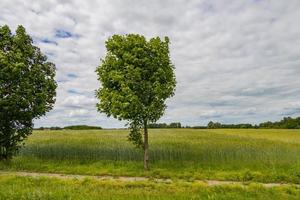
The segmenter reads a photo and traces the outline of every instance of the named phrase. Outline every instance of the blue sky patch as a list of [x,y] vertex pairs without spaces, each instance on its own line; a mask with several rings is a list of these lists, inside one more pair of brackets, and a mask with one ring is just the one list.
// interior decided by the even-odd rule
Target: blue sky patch
[[81,93],[73,89],[70,89],[66,91],[69,93],[72,94],[81,94]]
[[70,73],[66,75],[70,78],[77,78],[78,76],[76,74]]
[[58,43],[54,41],[47,38],[43,39],[40,41],[44,43],[51,44],[58,45]]
[[70,32],[63,30],[56,30],[55,35],[56,37],[61,38],[68,38],[73,37],[73,34]]
[[68,81],[65,80],[57,80],[57,83],[64,83]]

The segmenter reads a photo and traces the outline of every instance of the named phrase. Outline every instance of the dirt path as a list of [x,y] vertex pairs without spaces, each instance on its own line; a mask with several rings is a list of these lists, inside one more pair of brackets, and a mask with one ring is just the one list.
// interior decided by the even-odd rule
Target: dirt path
[[[109,180],[116,180],[129,182],[140,181],[151,181],[163,183],[170,183],[174,182],[170,179],[165,179],[141,177],[118,176],[117,177],[111,176],[102,176],[82,175],[66,174],[48,173],[26,172],[1,171],[0,172],[0,176],[5,175],[27,176],[28,177],[49,177],[63,179],[77,179],[79,180],[86,179]],[[237,185],[246,186],[250,183],[244,182],[234,181],[230,181],[208,180],[196,180],[193,182],[203,183],[208,185],[209,186],[228,185],[232,184]],[[274,183],[258,183],[265,187],[269,188],[273,187],[286,186],[292,186],[292,185],[300,189],[300,184],[294,184]],[[185,180],[179,180],[177,181],[184,182],[188,182]]]

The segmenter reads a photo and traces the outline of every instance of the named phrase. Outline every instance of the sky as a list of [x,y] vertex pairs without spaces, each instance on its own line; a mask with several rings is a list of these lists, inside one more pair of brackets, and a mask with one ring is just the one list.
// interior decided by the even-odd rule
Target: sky
[[184,125],[206,125],[210,120],[225,123],[257,123],[270,120],[275,121],[287,116],[300,116],[300,0],[281,1],[277,0],[152,0],[85,0],[0,0],[0,26],[7,24],[14,31],[18,25],[23,25],[34,40],[34,44],[41,48],[42,52],[48,56],[49,61],[55,63],[57,70],[56,80],[58,84],[56,103],[53,109],[43,117],[34,121],[35,127],[46,126],[62,126],[78,124],[98,125],[107,128],[122,127],[127,123],[111,118],[107,118],[105,114],[98,113],[95,106],[98,101],[95,97],[95,91],[100,85],[95,72],[96,67],[100,65],[100,59],[105,56],[105,41],[114,34],[136,33],[144,35],[148,38],[169,36],[171,42],[170,49],[171,59],[175,67],[177,83],[175,96],[167,100],[167,108],[165,114],[158,122],[180,122]]

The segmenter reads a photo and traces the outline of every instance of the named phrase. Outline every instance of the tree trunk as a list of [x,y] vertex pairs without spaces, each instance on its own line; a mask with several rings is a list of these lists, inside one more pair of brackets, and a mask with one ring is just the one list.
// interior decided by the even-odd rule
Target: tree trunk
[[0,161],[5,161],[6,162],[10,160],[9,157],[9,156],[6,151],[5,152],[3,146],[1,149],[0,157]]
[[149,149],[148,138],[148,134],[147,121],[144,121],[144,168],[145,170],[149,170]]

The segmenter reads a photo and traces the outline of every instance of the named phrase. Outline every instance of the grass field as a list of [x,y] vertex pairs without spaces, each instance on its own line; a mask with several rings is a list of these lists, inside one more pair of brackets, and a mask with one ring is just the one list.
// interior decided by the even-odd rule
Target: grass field
[[142,152],[127,141],[128,130],[58,131],[35,131],[26,142],[26,147],[21,150],[20,155],[16,157],[9,163],[0,163],[0,170],[45,172],[66,173],[72,174],[141,176],[191,180],[200,179],[233,180],[237,181],[270,182],[300,183],[300,130],[276,130],[216,129],[212,130],[188,129],[151,129],[150,134],[150,149],[151,169],[148,173],[143,170]]
[[251,184],[245,187],[234,185],[210,187],[204,184],[192,183],[173,183],[169,184],[149,182],[128,182],[106,181],[100,181],[88,179],[82,180],[64,180],[52,178],[27,178],[29,177],[0,176],[0,199],[11,200],[41,200],[73,199],[86,200],[112,199],[125,200],[136,200],[145,199],[149,200],[153,199],[166,200],[177,200],[181,199],[186,200],[194,200],[198,199],[205,200],[219,199],[242,200],[264,200],[269,199],[284,200],[288,199],[293,200],[298,200],[300,197],[300,190],[292,186],[272,188],[265,188],[257,184]]

